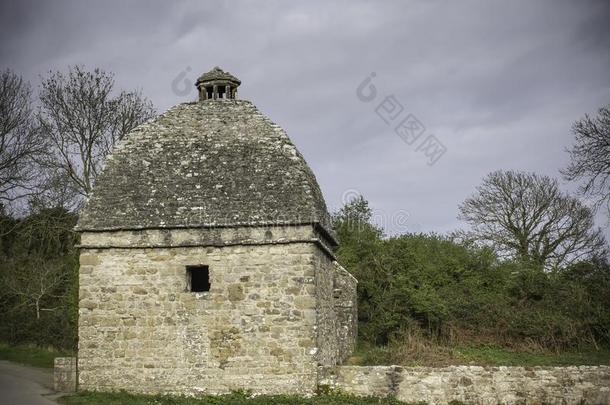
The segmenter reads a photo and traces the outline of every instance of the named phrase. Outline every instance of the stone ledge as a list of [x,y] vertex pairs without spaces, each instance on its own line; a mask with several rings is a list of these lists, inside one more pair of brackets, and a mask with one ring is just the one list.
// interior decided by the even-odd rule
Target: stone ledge
[[327,256],[334,260],[336,259],[328,242],[315,226],[309,225],[287,225],[280,226],[205,228],[194,228],[122,230],[110,231],[82,232],[79,248],[84,249],[119,249],[124,248],[135,249],[206,247],[249,246],[301,243],[313,243],[320,247]]

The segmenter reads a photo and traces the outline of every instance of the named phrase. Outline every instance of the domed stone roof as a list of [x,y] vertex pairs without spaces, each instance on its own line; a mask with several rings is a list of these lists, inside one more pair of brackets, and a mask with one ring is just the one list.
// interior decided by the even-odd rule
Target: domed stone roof
[[197,79],[196,84],[197,85],[200,83],[219,81],[225,81],[234,83],[237,85],[241,84],[240,80],[228,72],[223,71],[222,69],[217,66],[211,70],[203,74]]
[[311,224],[316,226],[335,244],[324,199],[314,175],[285,132],[266,117],[249,101],[230,99],[214,99],[177,105],[155,119],[138,127],[117,144],[97,180],[92,195],[81,213],[76,229],[80,231],[122,230],[205,227],[221,227]]

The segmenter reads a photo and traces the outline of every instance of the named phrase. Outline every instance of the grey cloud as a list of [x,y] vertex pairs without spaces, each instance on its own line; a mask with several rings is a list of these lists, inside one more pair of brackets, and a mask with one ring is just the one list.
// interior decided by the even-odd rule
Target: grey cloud
[[[359,189],[377,210],[387,213],[410,211],[408,227],[389,224],[389,234],[413,229],[447,231],[460,225],[456,218],[458,204],[469,195],[487,172],[502,168],[533,170],[556,176],[568,158],[564,151],[571,141],[570,125],[576,119],[610,101],[610,7],[607,1],[446,1],[331,1],[285,2],[159,1],[101,2],[28,0],[2,3],[0,11],[0,68],[13,68],[35,84],[41,74],[77,63],[114,71],[119,87],[140,88],[160,110],[195,98],[194,90],[185,96],[172,93],[171,81],[189,68],[186,79],[192,83],[199,74],[218,64],[241,78],[240,96],[253,101],[261,110],[285,128],[314,169],[330,207],[339,207],[344,190]],[[373,111],[382,97],[393,93],[409,113],[415,114],[447,147],[447,153],[431,168],[423,155],[404,143]],[[356,99],[355,89],[367,74],[377,72],[378,99],[368,105]]]

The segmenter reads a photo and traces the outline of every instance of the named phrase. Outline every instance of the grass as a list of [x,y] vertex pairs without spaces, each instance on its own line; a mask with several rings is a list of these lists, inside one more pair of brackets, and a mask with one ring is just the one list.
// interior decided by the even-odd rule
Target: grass
[[[552,351],[539,350],[521,351],[504,348],[493,344],[465,345],[451,347],[429,344],[424,346],[408,347],[398,345],[390,346],[374,346],[360,345],[354,355],[348,360],[347,364],[358,365],[387,365],[394,364],[406,366],[440,366],[464,364],[496,366],[559,366],[582,365],[610,365],[610,348],[601,348],[597,350],[593,348],[584,349],[577,351],[565,351],[557,353]],[[0,341],[0,360],[6,360],[35,367],[52,368],[55,357],[69,356],[74,354],[55,350],[26,345],[9,345]]]
[[70,354],[64,352],[31,346],[23,345],[9,345],[0,341],[0,360],[6,360],[30,366],[46,368],[52,368],[54,364],[54,357],[60,357],[69,356]]
[[140,395],[130,394],[123,392],[111,393],[82,392],[75,395],[66,396],[59,399],[61,404],[70,405],[121,405],[125,404],[136,405],[238,405],[246,404],[251,405],[341,405],[345,404],[362,405],[382,404],[391,405],[399,405],[404,403],[394,399],[382,399],[370,397],[362,398],[340,394],[327,394],[315,396],[308,398],[297,396],[280,395],[272,396],[261,396],[251,397],[244,393],[236,393],[220,396],[208,396],[200,398],[194,398],[178,396],[153,395]]
[[381,347],[359,346],[355,354],[348,360],[348,364],[361,365],[384,365],[395,364],[405,366],[429,366],[468,365],[503,366],[551,366],[610,365],[610,348],[586,348],[576,351],[568,351],[556,352],[548,350],[514,350],[491,344],[445,346],[429,344],[424,347],[415,348],[403,345],[393,345]]
[[[381,347],[359,346],[357,352],[350,360],[349,364],[366,365],[399,364],[405,366],[439,366],[463,364],[498,366],[557,366],[580,365],[610,365],[610,347],[597,350],[592,348],[575,351],[556,352],[540,350],[522,351],[512,350],[491,344],[443,346],[417,340],[408,345],[398,345]],[[135,395],[123,392],[106,393],[82,392],[77,394],[60,398],[60,403],[67,405],[120,405],[124,404],[137,405],[240,405],[244,404],[253,405],[334,405],[345,404],[362,405],[377,404],[398,405],[403,403],[394,399],[362,398],[339,394],[325,394],[309,398],[282,395],[250,397],[242,392],[223,396],[211,396],[199,398],[168,396]],[[53,367],[54,358],[69,355],[69,353],[24,345],[13,346],[0,342],[0,359],[37,367]]]
[[610,365],[610,349],[604,348],[597,350],[590,348],[578,351],[566,351],[557,353],[549,351],[513,351],[493,345],[482,345],[480,346],[468,346],[456,347],[453,351],[455,358],[465,364],[497,365],[514,366],[559,366],[582,365]]

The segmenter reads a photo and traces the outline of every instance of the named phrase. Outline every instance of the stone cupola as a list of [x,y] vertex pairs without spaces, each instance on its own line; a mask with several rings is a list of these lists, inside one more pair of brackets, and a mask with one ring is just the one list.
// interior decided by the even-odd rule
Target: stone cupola
[[217,66],[208,72],[203,74],[197,79],[196,84],[199,96],[199,101],[223,99],[235,99],[237,95],[237,87],[242,83],[239,79],[227,72],[226,72]]

